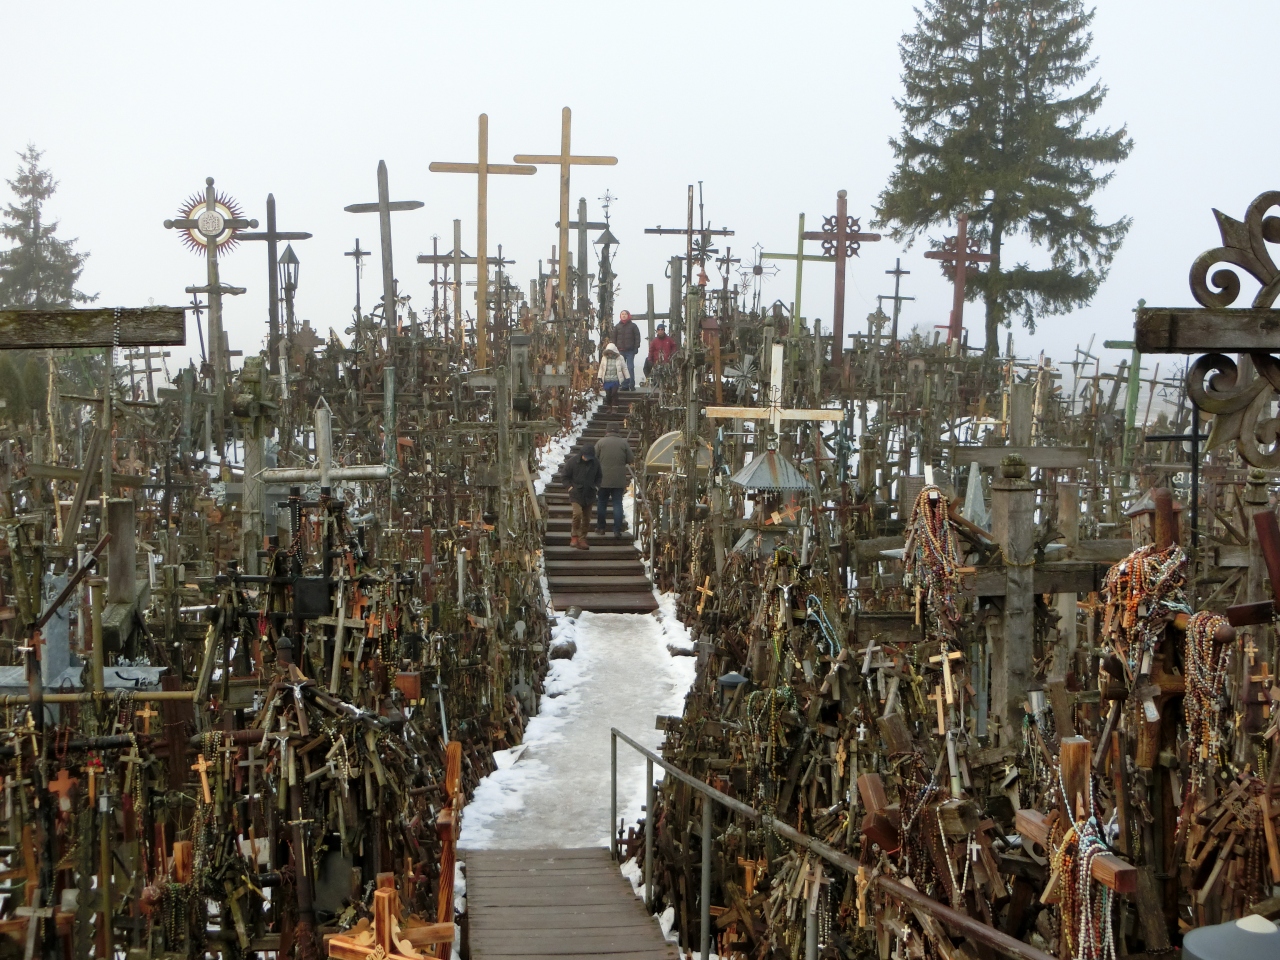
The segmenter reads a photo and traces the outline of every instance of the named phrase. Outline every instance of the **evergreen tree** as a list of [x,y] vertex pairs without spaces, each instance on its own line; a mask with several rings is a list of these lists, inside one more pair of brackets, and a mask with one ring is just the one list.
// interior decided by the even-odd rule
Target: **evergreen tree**
[[75,239],[63,240],[55,236],[58,225],[56,221],[45,222],[43,206],[56,190],[57,184],[49,171],[39,165],[43,153],[30,144],[19,155],[21,162],[15,179],[7,181],[18,202],[8,204],[3,214],[5,222],[0,225],[0,234],[14,245],[0,253],[0,307],[54,307],[89,302],[97,298],[75,289],[88,255],[74,250]]
[[[1089,78],[1097,61],[1090,58],[1092,11],[1077,0],[925,0],[916,29],[900,41],[905,94],[895,102],[904,120],[901,136],[890,141],[898,163],[877,205],[877,219],[899,241],[910,242],[931,227],[950,222],[961,212],[970,215],[970,232],[993,257],[987,269],[967,274],[967,299],[984,299],[987,353],[997,352],[999,327],[1018,315],[1032,332],[1039,316],[1065,313],[1088,302],[1097,291],[1132,221],[1127,217],[1110,224],[1100,223],[1090,201],[1133,147],[1126,129],[1085,129],[1108,93],[1104,85]],[[1003,264],[1004,239],[1020,234],[1048,252],[1047,265]]]

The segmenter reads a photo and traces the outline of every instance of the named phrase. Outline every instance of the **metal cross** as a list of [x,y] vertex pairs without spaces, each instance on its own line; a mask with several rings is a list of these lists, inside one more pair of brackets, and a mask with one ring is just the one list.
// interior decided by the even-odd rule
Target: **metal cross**
[[361,301],[361,280],[363,269],[363,259],[371,253],[371,251],[363,250],[360,245],[360,239],[356,238],[353,250],[344,252],[344,256],[354,258],[356,274],[356,301],[355,306],[358,321],[362,316]]
[[833,311],[832,361],[838,360],[843,350],[846,259],[851,256],[857,256],[861,242],[880,241],[881,235],[874,233],[862,233],[858,219],[851,217],[847,214],[847,191],[841,189],[837,194],[836,215],[824,219],[823,230],[801,233],[803,238],[822,242],[824,259],[835,263],[835,299]]
[[954,291],[953,304],[948,331],[948,343],[960,340],[963,325],[963,310],[965,299],[965,284],[967,263],[991,262],[992,255],[980,253],[980,242],[969,238],[967,233],[968,215],[963,213],[957,216],[957,236],[945,239],[941,249],[924,253],[924,257],[952,264],[954,269]]
[[902,270],[900,258],[895,258],[895,269],[884,271],[888,275],[892,275],[895,279],[894,293],[892,297],[886,295],[879,298],[880,300],[891,299],[894,303],[891,332],[891,342],[896,341],[898,336],[898,327],[901,303],[907,301],[913,301],[915,297],[905,297],[900,295],[900,282],[902,276],[910,275],[911,271]]

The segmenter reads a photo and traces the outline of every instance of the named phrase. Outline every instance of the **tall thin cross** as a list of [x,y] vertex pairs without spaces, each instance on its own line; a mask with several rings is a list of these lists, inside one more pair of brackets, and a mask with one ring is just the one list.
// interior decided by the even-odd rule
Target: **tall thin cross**
[[384,317],[389,339],[396,328],[396,311],[395,284],[393,264],[390,213],[422,208],[425,204],[420,201],[390,201],[387,165],[380,159],[377,171],[378,201],[374,203],[359,203],[346,206],[344,211],[355,213],[377,212],[379,216],[379,222],[382,268]]
[[207,293],[209,297],[209,352],[214,368],[215,392],[221,397],[225,383],[227,359],[222,341],[221,304],[222,293],[243,294],[245,289],[221,285],[217,258],[220,243],[224,243],[235,235],[235,231],[258,226],[258,220],[224,216],[217,209],[217,199],[213,177],[207,177],[204,210],[197,216],[163,221],[167,229],[196,230],[205,246],[207,267],[207,284],[203,287],[186,287],[187,293]]
[[269,322],[268,357],[275,356],[280,335],[279,292],[279,283],[277,243],[282,240],[287,242],[312,238],[312,234],[305,232],[282,232],[277,230],[276,221],[276,206],[274,195],[269,193],[266,202],[266,228],[265,232],[241,233],[236,236],[238,240],[265,241],[267,245],[268,274]]
[[832,360],[838,360],[843,350],[846,260],[850,256],[857,256],[861,242],[872,242],[881,240],[880,234],[861,232],[859,220],[847,215],[847,190],[838,190],[835,216],[824,218],[823,230],[802,233],[803,238],[823,242],[824,259],[835,262],[835,299],[833,311],[833,321]]
[[792,329],[793,333],[798,331],[801,314],[801,304],[803,269],[804,261],[826,261],[827,258],[821,255],[804,254],[804,246],[806,235],[804,227],[805,223],[805,214],[800,212],[798,230],[797,249],[795,254],[778,253],[762,253],[761,258],[766,259],[791,260],[796,261],[796,282],[795,295],[792,307]]
[[980,253],[980,242],[969,237],[967,232],[968,216],[963,213],[957,216],[957,235],[945,239],[940,250],[925,252],[924,257],[952,264],[954,268],[953,281],[954,293],[948,331],[948,342],[958,341],[962,335],[967,265],[971,263],[991,262],[991,254]]
[[[695,259],[695,235],[700,239],[699,248],[701,253],[712,252],[709,247],[710,238],[714,236],[733,236],[735,232],[729,229],[713,229],[705,225],[695,228],[693,222],[694,198],[694,187],[690,183],[687,194],[687,228],[665,228],[660,225],[654,228],[645,228],[644,233],[648,235],[682,235],[686,237],[685,276],[685,290],[689,290],[693,284],[692,265]],[[672,313],[676,310],[674,297],[678,281],[673,274],[673,296]],[[674,328],[677,321],[673,320],[673,336],[679,341],[680,331]]]
[[571,109],[567,106],[562,109],[561,136],[561,149],[559,155],[519,154],[512,159],[519,164],[539,164],[558,165],[560,169],[560,186],[559,247],[561,254],[559,269],[559,288],[563,315],[568,306],[567,292],[568,288],[568,262],[564,254],[568,249],[570,180],[572,165],[617,165],[617,157],[600,155],[573,155],[571,151]]
[[478,140],[477,163],[432,162],[429,166],[430,172],[468,173],[477,175],[477,284],[479,294],[477,298],[477,344],[476,367],[482,369],[488,366],[488,307],[487,208],[488,178],[489,174],[510,175],[532,175],[537,171],[535,166],[515,164],[489,164],[488,159],[488,116],[482,113],[478,119]]
[[[479,258],[468,255],[460,248],[460,221],[455,219],[455,248],[444,254],[419,255],[416,260],[420,264],[437,266],[453,267],[454,275],[452,286],[453,290],[456,328],[460,344],[462,327],[460,300],[460,274],[462,266],[474,266],[479,264]],[[489,261],[496,264],[500,268],[505,265],[511,265],[515,261],[503,259],[500,245],[497,260]]]
[[344,252],[344,256],[354,258],[356,282],[356,300],[355,304],[357,319],[362,318],[361,299],[361,281],[364,257],[368,256],[371,252],[361,248],[359,238],[356,238],[353,250]]
[[891,299],[894,304],[892,319],[891,342],[896,341],[898,336],[898,325],[901,303],[907,301],[913,301],[915,297],[905,297],[900,295],[900,282],[902,276],[910,275],[911,271],[903,270],[901,266],[900,258],[895,258],[895,269],[884,271],[888,275],[892,275],[895,279],[894,293],[892,297],[884,296],[879,299]]

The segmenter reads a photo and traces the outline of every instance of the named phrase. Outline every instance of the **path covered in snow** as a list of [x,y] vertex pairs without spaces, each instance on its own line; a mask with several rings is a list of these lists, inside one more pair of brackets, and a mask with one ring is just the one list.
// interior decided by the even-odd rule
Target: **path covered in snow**
[[[674,615],[673,596],[662,596],[659,613],[652,615],[584,613],[577,621],[562,616],[553,633],[557,639],[572,639],[578,646],[573,660],[553,660],[539,714],[530,721],[523,746],[498,754],[500,769],[480,783],[464,813],[460,845],[465,849],[605,846],[609,842],[610,728],[615,726],[650,748],[656,748],[663,734],[654,728],[657,714],[682,714],[685,694],[694,678],[694,658],[670,655],[668,645],[690,648],[688,634]],[[643,757],[621,742],[618,751],[619,779],[619,815],[631,823],[639,818],[645,794]]]

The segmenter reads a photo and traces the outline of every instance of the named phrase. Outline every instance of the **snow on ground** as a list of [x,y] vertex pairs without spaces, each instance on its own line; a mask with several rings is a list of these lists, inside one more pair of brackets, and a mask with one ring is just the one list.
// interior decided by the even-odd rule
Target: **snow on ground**
[[[681,714],[684,698],[694,676],[694,658],[670,656],[666,645],[690,646],[684,627],[673,618],[674,597],[659,597],[662,610],[656,615],[583,613],[577,621],[563,618],[553,631],[557,639],[573,640],[579,649],[572,660],[553,660],[539,714],[530,720],[523,745],[503,753],[517,755],[513,763],[502,757],[502,768],[481,782],[463,814],[462,848],[520,848],[606,846],[609,838],[610,770],[610,727],[616,727],[653,750],[663,735],[654,727],[657,714]],[[618,749],[619,815],[631,824],[639,819],[645,793],[643,757],[621,742]]]

